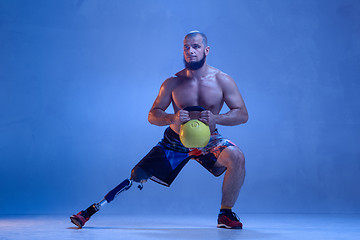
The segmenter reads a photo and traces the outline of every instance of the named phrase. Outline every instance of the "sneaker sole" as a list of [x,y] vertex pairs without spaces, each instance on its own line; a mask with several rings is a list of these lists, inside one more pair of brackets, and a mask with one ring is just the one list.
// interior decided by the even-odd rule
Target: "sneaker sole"
[[78,221],[76,217],[70,217],[71,222],[77,226],[77,227],[81,229],[82,228],[82,224]]
[[242,227],[241,226],[235,227],[231,227],[224,224],[218,224],[217,227],[219,228],[234,229],[242,229]]

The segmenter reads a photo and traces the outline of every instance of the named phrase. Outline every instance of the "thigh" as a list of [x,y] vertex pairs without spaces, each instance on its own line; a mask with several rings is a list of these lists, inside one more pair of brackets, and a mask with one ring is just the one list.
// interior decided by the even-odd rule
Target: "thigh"
[[151,176],[150,179],[166,186],[170,186],[176,177],[189,160],[190,158],[187,153],[177,152],[171,149],[167,148],[159,144],[153,148],[135,167],[140,168],[146,172],[147,174]]

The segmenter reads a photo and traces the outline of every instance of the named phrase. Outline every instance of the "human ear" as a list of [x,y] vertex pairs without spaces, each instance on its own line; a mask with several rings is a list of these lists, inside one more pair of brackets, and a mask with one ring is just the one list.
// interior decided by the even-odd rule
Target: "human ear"
[[210,48],[208,45],[205,49],[205,55],[207,56],[209,54]]

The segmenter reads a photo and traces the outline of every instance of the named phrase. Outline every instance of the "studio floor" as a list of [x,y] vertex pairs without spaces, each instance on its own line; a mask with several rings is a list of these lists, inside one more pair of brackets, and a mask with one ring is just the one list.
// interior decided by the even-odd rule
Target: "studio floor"
[[96,215],[87,223],[83,229],[77,229],[70,221],[68,216],[55,216],[41,215],[19,216],[0,216],[0,240],[15,239],[103,239],[150,240],[173,239],[182,239],[207,240],[211,239],[230,240],[240,239],[244,240],[249,239],[275,239],[279,240],[284,239],[324,239],[328,240],[335,239],[357,240],[360,239],[360,215],[348,214],[311,214],[307,215],[291,214],[243,214],[241,218],[245,228],[241,230],[234,230],[220,229],[216,228],[216,217],[174,216],[134,216],[128,217],[117,215]]

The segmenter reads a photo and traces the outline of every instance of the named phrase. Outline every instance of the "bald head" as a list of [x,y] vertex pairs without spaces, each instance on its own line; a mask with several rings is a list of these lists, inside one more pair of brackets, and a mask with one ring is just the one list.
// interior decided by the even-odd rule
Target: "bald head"
[[202,42],[204,46],[205,47],[209,46],[207,44],[207,38],[205,34],[199,31],[192,31],[190,32],[186,35],[184,39],[191,38],[196,37],[194,36],[200,35],[202,38]]

